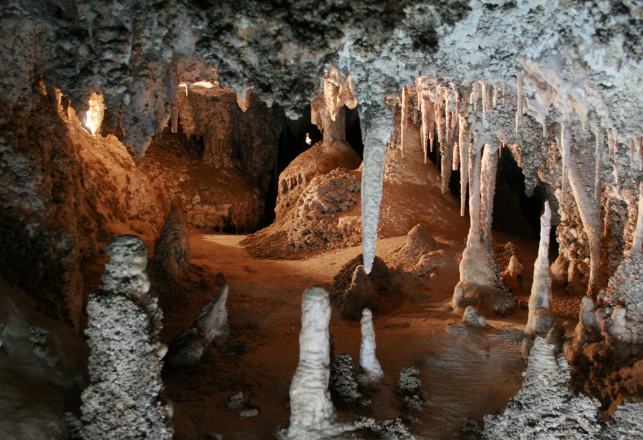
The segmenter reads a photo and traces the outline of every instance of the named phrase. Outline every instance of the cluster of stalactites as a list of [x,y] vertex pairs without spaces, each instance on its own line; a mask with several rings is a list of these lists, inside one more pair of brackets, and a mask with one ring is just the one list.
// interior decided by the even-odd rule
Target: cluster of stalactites
[[469,157],[473,140],[469,128],[467,117],[467,108],[470,104],[476,112],[479,104],[483,119],[487,118],[489,111],[498,104],[500,99],[506,103],[506,87],[502,85],[489,85],[487,81],[479,80],[470,85],[465,84],[458,88],[452,81],[441,83],[434,78],[423,76],[415,79],[415,86],[405,86],[398,96],[394,96],[391,104],[395,114],[399,108],[400,122],[391,136],[388,148],[399,148],[404,155],[405,141],[405,133],[409,123],[420,124],[425,164],[428,159],[428,153],[433,151],[436,141],[439,146],[438,154],[441,162],[442,192],[448,191],[452,171],[463,170],[460,174],[461,178],[461,215],[465,215],[467,193],[469,178]]
[[325,73],[323,80],[323,94],[325,103],[331,118],[334,122],[341,109],[345,104],[349,109],[355,109],[358,103],[355,95],[353,79],[350,75],[345,75],[332,65]]

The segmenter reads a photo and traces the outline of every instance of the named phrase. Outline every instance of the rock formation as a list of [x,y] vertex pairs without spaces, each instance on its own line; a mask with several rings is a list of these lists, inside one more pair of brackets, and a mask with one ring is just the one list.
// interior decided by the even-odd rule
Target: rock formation
[[502,438],[539,438],[598,439],[601,429],[599,422],[598,410],[600,405],[598,401],[590,397],[575,395],[569,388],[570,370],[565,357],[554,355],[554,347],[541,337],[536,337],[529,356],[528,366],[524,376],[522,388],[499,415],[488,415],[484,417],[484,425],[483,438],[491,440]]
[[360,366],[366,377],[369,382],[377,382],[382,380],[384,376],[384,373],[380,364],[375,355],[376,344],[375,339],[375,332],[372,319],[372,312],[367,308],[365,308],[362,313],[361,326],[361,332],[362,336],[360,350]]
[[366,307],[374,313],[385,302],[391,291],[392,286],[391,275],[385,263],[379,258],[375,259],[373,270],[369,275],[365,273],[361,254],[343,266],[333,280],[330,294],[333,305],[344,319],[359,320],[362,316],[362,312]]
[[422,256],[430,252],[435,251],[440,247],[432,236],[428,232],[425,225],[421,223],[412,228],[408,233],[405,243],[392,254],[388,258],[386,263],[393,267],[397,267],[400,263],[407,270],[416,265]]
[[[466,246],[460,262],[460,280],[456,286],[451,304],[454,310],[461,312],[470,305],[475,306],[480,313],[493,313],[506,314],[513,310],[515,303],[512,296],[500,284],[495,263],[494,255],[483,241],[481,217],[483,211],[481,207],[481,179],[480,175],[481,159],[481,152],[472,150],[472,157],[470,173],[471,188],[470,189],[469,208],[471,223]],[[489,213],[484,211],[486,217]]]
[[199,312],[191,328],[182,332],[170,343],[166,361],[168,366],[176,368],[197,366],[209,353],[212,358],[216,350],[227,342],[230,331],[228,320],[228,312],[226,304],[230,287],[226,283],[221,289],[218,295],[212,298]]
[[529,303],[529,310],[528,321],[525,328],[525,332],[533,337],[536,335],[545,336],[550,329],[554,324],[554,319],[553,314],[550,309],[550,303],[552,298],[551,279],[549,272],[549,258],[548,260],[551,214],[551,210],[548,202],[545,202],[544,211],[541,217],[541,228],[538,255],[534,265],[534,275]]
[[330,370],[330,336],[328,328],[331,311],[328,293],[322,287],[310,287],[304,294],[302,298],[302,329],[300,333],[300,350],[299,363],[290,387],[290,425],[287,431],[282,433],[282,438],[291,439],[304,439],[316,440],[338,435],[350,429],[346,426],[336,423],[334,410],[328,389]]
[[189,238],[183,214],[180,206],[175,204],[172,207],[166,218],[165,223],[162,228],[160,237],[155,242],[153,264],[155,274],[161,277],[176,280],[187,272],[189,268],[190,250],[190,245]]
[[465,309],[462,320],[466,323],[471,325],[475,327],[486,327],[486,320],[483,316],[478,314],[474,306],[469,306]]
[[150,286],[145,270],[147,263],[147,250],[139,237],[128,235],[116,237],[106,249],[110,259],[106,266],[99,292],[91,295],[87,307],[89,318],[86,332],[90,348],[89,367],[91,385],[82,393],[82,437],[87,440],[100,439],[136,439],[145,438],[172,439],[173,432],[170,422],[172,415],[172,403],[162,403],[163,384],[161,378],[162,359],[167,349],[160,342],[158,336],[161,329],[162,311],[158,308],[157,298],[147,294]]
[[352,362],[352,358],[347,353],[337,353],[334,360],[331,364],[329,384],[330,391],[333,402],[338,409],[343,410],[349,410],[357,412],[362,412],[368,409],[372,402],[365,399],[359,390],[358,380],[358,375]]

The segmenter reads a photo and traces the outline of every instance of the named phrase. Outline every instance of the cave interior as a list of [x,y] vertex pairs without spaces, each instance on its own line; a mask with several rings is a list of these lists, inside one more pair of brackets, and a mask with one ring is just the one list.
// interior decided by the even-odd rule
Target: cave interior
[[0,423],[0,437],[7,440],[404,439],[643,439],[643,5],[635,0],[396,0],[235,0],[7,0],[0,3]]

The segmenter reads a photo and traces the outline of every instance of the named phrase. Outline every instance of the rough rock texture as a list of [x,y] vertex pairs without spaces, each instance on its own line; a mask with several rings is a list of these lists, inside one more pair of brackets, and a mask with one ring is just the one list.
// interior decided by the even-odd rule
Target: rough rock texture
[[150,285],[145,272],[147,261],[147,250],[140,239],[134,235],[117,236],[107,248],[110,261],[106,264],[100,291],[89,298],[88,309],[89,320],[86,332],[90,348],[89,369],[92,384],[82,393],[82,437],[87,440],[98,439],[141,439],[145,438],[172,439],[173,431],[169,421],[172,415],[171,404],[161,402],[163,387],[161,378],[162,358],[166,350],[158,338],[161,327],[162,314],[156,298],[147,294]]
[[563,356],[556,357],[553,345],[548,344],[544,338],[537,337],[530,352],[527,370],[524,374],[523,387],[509,403],[500,415],[488,415],[484,417],[484,438],[489,440],[503,438],[541,439],[554,438],[585,439],[598,438],[601,429],[598,416],[599,402],[590,397],[576,395],[569,389],[570,371],[566,360]]
[[328,294],[324,288],[318,287],[310,287],[304,294],[302,300],[302,329],[300,333],[300,350],[299,363],[290,387],[290,406],[291,412],[289,429],[281,433],[282,438],[293,439],[299,439],[303,438],[315,440],[338,435],[350,429],[349,427],[336,423],[334,410],[328,389],[330,372],[330,336],[328,328],[330,319],[331,311]]
[[151,181],[160,194],[163,204],[169,206],[173,203],[178,203],[183,207],[185,220],[189,225],[210,231],[247,232],[255,230],[259,227],[264,211],[265,202],[262,188],[243,171],[235,167],[225,168],[217,168],[214,164],[208,163],[202,157],[202,145],[193,138],[189,139],[182,133],[173,134],[165,130],[161,136],[152,144],[145,158],[137,160],[137,166]]
[[34,310],[32,299],[0,276],[0,396],[0,434],[7,439],[26,439],[61,440],[69,438],[66,420],[71,413],[64,413],[78,406],[78,400],[85,383],[84,376],[88,351],[85,341],[75,333],[71,327]]
[[170,343],[166,361],[168,366],[175,368],[196,366],[207,357],[213,357],[217,348],[223,346],[229,337],[230,330],[228,322],[228,311],[226,305],[229,289],[226,283],[221,289],[218,295],[212,298],[199,312],[191,328],[182,332]]
[[344,139],[337,139],[330,144],[320,141],[294,159],[279,176],[277,200],[275,210],[276,222],[288,214],[290,210],[295,209],[299,198],[312,182],[315,177],[325,175],[338,168],[348,170],[353,170],[359,167],[361,161],[358,155]]
[[423,412],[425,403],[423,384],[418,377],[419,371],[412,367],[401,369],[397,391],[402,401],[404,409],[414,412],[419,413]]
[[125,147],[114,137],[93,137],[81,127],[72,109],[63,107],[59,90],[47,90],[36,82],[32,93],[27,96],[32,112],[13,116],[0,109],[0,236],[0,268],[5,275],[37,300],[39,310],[79,327],[83,299],[83,281],[80,274],[80,260],[95,256],[101,243],[107,243],[113,236],[123,232],[154,235],[162,220],[161,208],[156,204],[157,193],[149,179],[136,170],[136,165]]
[[363,257],[360,255],[344,265],[334,278],[330,291],[330,297],[333,305],[344,319],[359,320],[362,316],[362,311],[366,308],[376,312],[382,304],[391,293],[392,286],[391,275],[385,263],[379,258],[375,258],[373,269],[369,275],[365,273],[363,265]]
[[474,306],[468,306],[465,310],[462,319],[462,321],[475,327],[486,327],[486,319],[482,316],[477,313]]
[[190,245],[189,238],[183,214],[179,205],[173,205],[167,216],[159,237],[155,242],[154,251],[154,256],[152,262],[154,271],[156,276],[165,277],[172,279],[176,279],[185,274],[189,268],[190,252]]
[[349,355],[345,353],[337,353],[334,360],[331,364],[330,371],[329,388],[334,405],[341,410],[350,410],[360,413],[369,409],[372,402],[365,399],[359,390],[357,379],[357,372]]
[[425,225],[421,223],[412,228],[408,233],[404,244],[387,258],[387,264],[393,267],[397,267],[400,263],[407,270],[417,264],[419,260],[423,255],[438,249],[439,245],[435,240],[428,232]]
[[249,107],[244,111],[239,107],[234,90],[218,87],[217,83],[212,86],[194,84],[179,88],[177,104],[180,127],[187,137],[198,136],[202,137],[204,145],[202,155],[203,161],[217,168],[235,168],[250,177],[263,192],[268,190],[277,157],[277,144],[283,122],[283,114],[276,108],[268,108],[254,93],[250,92]]
[[413,274],[420,277],[429,274],[432,270],[446,262],[454,259],[455,255],[445,250],[439,250],[424,254],[419,260],[415,266],[411,270]]

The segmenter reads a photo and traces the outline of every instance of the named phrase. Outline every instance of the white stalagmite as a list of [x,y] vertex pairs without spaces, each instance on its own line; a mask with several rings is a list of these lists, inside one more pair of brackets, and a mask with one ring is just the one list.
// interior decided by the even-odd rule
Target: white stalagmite
[[392,121],[385,108],[360,107],[360,119],[363,124],[362,130],[364,134],[364,154],[361,195],[362,199],[362,221],[363,253],[365,272],[370,273],[374,259],[377,242],[380,207],[382,196],[384,168],[387,144],[389,137],[393,130]]
[[367,308],[362,311],[361,328],[361,332],[362,336],[360,350],[360,365],[369,381],[374,382],[380,381],[384,377],[384,373],[376,357],[375,352],[376,347],[375,334],[372,318],[372,312]]
[[548,253],[550,239],[551,217],[551,209],[548,201],[546,201],[543,213],[541,217],[541,228],[538,255],[534,265],[534,273],[531,294],[529,301],[529,312],[527,324],[525,328],[525,332],[533,336],[546,334],[554,323],[553,315],[549,308],[552,295]]
[[349,429],[347,426],[335,423],[335,414],[328,388],[330,372],[330,340],[329,325],[331,310],[328,293],[323,287],[312,286],[304,294],[302,300],[302,327],[299,338],[300,348],[300,355],[298,367],[292,380],[290,390],[290,426],[287,433],[282,432],[281,437],[287,439],[306,440],[316,440],[339,435]]

